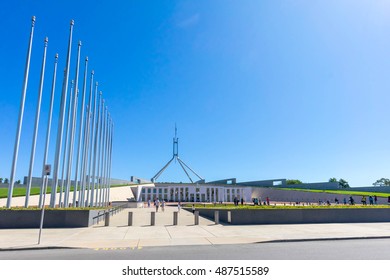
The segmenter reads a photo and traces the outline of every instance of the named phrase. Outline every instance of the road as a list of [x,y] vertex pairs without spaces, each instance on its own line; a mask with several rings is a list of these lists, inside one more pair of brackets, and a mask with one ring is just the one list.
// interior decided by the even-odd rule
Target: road
[[12,251],[0,251],[0,260],[29,260],[33,259],[38,260],[155,260],[202,260],[206,259],[213,260],[303,260],[390,260],[390,239],[353,239],[351,240],[302,241],[300,242],[279,242],[233,245],[213,245],[154,247],[130,248],[70,249],[66,248],[60,249],[18,250]]

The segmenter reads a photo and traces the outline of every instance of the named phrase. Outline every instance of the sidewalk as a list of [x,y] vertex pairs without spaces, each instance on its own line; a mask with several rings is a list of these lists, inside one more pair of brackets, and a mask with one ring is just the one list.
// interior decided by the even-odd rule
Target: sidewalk
[[[390,223],[362,223],[340,224],[308,224],[286,225],[248,225],[242,226],[214,224],[214,222],[204,218],[199,217],[199,225],[194,226],[194,217],[192,213],[184,210],[179,211],[178,226],[173,226],[173,212],[178,210],[173,206],[165,206],[165,212],[156,212],[156,226],[150,226],[150,212],[155,211],[154,208],[125,209],[116,215],[110,217],[110,226],[104,226],[104,222],[88,228],[56,229],[43,229],[42,233],[41,244],[37,245],[39,229],[0,229],[0,250],[32,249],[56,247],[101,249],[116,248],[131,248],[153,246],[200,245],[229,244],[237,244],[280,241],[338,239],[363,238],[379,238],[383,237],[390,238]],[[133,226],[127,226],[129,210],[133,212]]]

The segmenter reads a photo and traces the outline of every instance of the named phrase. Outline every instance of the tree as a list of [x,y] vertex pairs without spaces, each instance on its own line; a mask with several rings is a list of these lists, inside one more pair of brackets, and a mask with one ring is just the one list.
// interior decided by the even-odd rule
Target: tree
[[21,183],[21,180],[18,180],[14,183],[19,184]]
[[350,188],[350,187],[347,181],[341,178],[340,178],[338,182],[339,182],[339,187],[342,188]]
[[8,178],[5,178],[4,181],[5,184],[8,184],[9,182]]
[[390,179],[384,178],[382,178],[373,183],[374,186],[390,186]]
[[299,180],[295,179],[289,179],[287,180],[286,181],[287,186],[288,185],[301,184],[303,183]]
[[341,178],[338,180],[334,177],[333,177],[329,179],[329,182],[338,182],[340,188],[350,188],[350,187],[347,181]]
[[0,178],[0,184],[3,183],[3,178]]

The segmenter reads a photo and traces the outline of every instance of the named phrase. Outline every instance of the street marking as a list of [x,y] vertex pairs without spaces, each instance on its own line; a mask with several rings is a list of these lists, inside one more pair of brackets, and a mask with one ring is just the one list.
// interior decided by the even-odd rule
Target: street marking
[[92,250],[99,251],[108,251],[123,250],[121,251],[126,250],[140,250],[143,248],[141,247],[135,246],[133,247],[107,247],[99,248],[95,248]]

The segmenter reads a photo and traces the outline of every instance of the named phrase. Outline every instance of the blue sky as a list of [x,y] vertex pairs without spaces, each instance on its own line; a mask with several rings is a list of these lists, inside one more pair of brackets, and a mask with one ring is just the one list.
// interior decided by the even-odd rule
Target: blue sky
[[[305,182],[327,181],[331,177],[344,178],[353,186],[370,185],[381,177],[390,177],[390,117],[388,108],[390,103],[390,5],[388,1],[183,1],[36,1],[3,1],[0,5],[1,42],[0,47],[0,125],[2,133],[0,141],[0,176],[9,178],[18,116],[31,16],[37,17],[16,179],[27,175],[31,147],[44,37],[49,36],[47,64],[34,175],[39,176],[41,171],[54,53],[59,52],[59,73],[64,69],[70,19],[75,19],[71,78],[74,78],[77,41],[82,40],[82,58],[89,56],[89,69],[93,69],[115,124],[115,132],[112,177],[125,179],[133,175],[150,179],[171,157],[175,122],[178,128],[180,158],[208,181],[233,177],[241,181],[278,178],[299,179]],[[62,73],[58,74],[49,161],[53,162]],[[161,181],[188,181],[176,162],[160,177]]]

